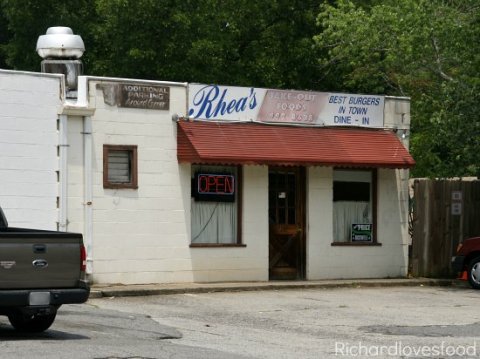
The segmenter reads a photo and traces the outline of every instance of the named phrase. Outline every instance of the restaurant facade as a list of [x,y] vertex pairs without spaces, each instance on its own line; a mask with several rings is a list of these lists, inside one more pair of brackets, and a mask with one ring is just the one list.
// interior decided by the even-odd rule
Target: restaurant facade
[[[2,134],[0,160],[9,167],[9,177],[1,175],[2,187],[11,189],[0,192],[0,203],[13,223],[83,233],[88,253],[88,271],[92,282],[134,284],[188,282],[297,280],[403,277],[408,273],[408,170],[415,164],[408,151],[410,128],[410,99],[384,96],[269,89],[80,76],[75,94],[65,89],[63,76],[0,70],[0,119]],[[27,144],[21,137],[42,122],[42,151],[24,151],[20,165],[17,151],[36,142],[33,132]],[[28,195],[23,194],[27,182],[34,187]],[[34,111],[38,98],[41,94],[41,111]],[[37,219],[43,208],[49,214]],[[32,184],[41,177],[42,187]]]

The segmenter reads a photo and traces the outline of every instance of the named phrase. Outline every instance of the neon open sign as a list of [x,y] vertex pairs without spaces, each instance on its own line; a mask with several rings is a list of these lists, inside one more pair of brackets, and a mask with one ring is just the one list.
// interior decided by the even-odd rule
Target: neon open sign
[[233,175],[223,174],[208,174],[200,173],[195,175],[195,199],[199,201],[226,201],[233,202],[235,194],[235,178]]

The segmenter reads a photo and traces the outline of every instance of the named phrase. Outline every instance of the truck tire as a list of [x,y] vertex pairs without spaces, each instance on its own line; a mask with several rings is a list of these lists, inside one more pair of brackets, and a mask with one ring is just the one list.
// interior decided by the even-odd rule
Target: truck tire
[[56,316],[56,312],[48,314],[34,314],[26,315],[18,311],[8,315],[8,318],[12,326],[17,330],[23,332],[29,332],[33,333],[38,332],[43,332],[51,326],[54,321]]
[[468,280],[473,289],[480,289],[480,255],[469,262],[467,270]]

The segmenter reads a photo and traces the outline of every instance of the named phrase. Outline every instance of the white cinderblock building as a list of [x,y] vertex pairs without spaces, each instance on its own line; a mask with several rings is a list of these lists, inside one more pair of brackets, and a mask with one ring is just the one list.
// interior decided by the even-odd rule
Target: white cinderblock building
[[139,283],[229,281],[265,281],[271,279],[302,279],[400,277],[407,274],[408,224],[408,170],[414,163],[407,151],[409,128],[409,99],[390,97],[196,85],[128,79],[79,77],[78,99],[66,99],[62,76],[0,70],[0,202],[12,225],[83,232],[88,254],[88,267],[92,280],[97,283]]

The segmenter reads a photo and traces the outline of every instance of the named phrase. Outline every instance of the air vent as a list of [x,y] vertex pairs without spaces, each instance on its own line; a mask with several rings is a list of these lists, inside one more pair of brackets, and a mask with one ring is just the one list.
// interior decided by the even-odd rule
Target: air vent
[[84,44],[82,38],[78,35],[74,35],[72,29],[68,27],[62,27],[59,26],[55,27],[51,27],[47,29],[46,35],[42,35],[38,38],[36,47],[38,55],[45,59],[58,58],[62,58],[79,59],[85,50]]
[[76,98],[77,82],[78,76],[83,74],[83,67],[82,63],[79,59],[85,50],[84,44],[82,38],[78,35],[74,35],[72,30],[68,27],[62,27],[61,26],[48,28],[46,35],[41,35],[38,39],[36,48],[39,55],[44,59],[41,63],[41,72],[48,73],[63,74],[65,78],[67,97]]

